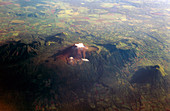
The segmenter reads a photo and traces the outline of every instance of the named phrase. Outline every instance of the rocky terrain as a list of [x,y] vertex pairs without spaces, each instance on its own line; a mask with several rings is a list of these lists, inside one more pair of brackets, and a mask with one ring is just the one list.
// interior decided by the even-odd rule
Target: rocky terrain
[[169,33],[170,27],[169,23],[170,13],[169,2],[165,0],[135,0],[51,0],[0,0],[0,111],[90,111],[170,111],[170,69],[169,65],[170,51],[169,49],[170,45]]

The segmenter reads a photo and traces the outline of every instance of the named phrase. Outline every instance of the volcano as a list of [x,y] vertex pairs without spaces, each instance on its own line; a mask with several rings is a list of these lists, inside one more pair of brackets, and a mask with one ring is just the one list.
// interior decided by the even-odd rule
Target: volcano
[[20,61],[24,61],[29,58],[31,57],[35,57],[33,56],[37,55],[36,49],[40,46],[40,42],[34,41],[32,43],[28,44],[23,43],[20,41],[10,41],[4,44],[5,45],[0,46],[0,63],[5,64],[14,64],[19,62]]
[[153,66],[146,66],[137,70],[133,76],[132,75],[131,83],[138,83],[136,84],[143,83],[149,83],[154,85],[165,81],[163,77],[165,74],[164,70],[162,70],[161,66],[157,65]]
[[67,63],[68,64],[72,65],[81,64],[83,62],[89,62],[89,61],[86,57],[86,53],[89,52],[97,50],[97,48],[92,47],[88,47],[86,46],[82,43],[78,43],[76,44],[75,44],[61,51],[55,55],[55,60],[58,59],[59,59]]

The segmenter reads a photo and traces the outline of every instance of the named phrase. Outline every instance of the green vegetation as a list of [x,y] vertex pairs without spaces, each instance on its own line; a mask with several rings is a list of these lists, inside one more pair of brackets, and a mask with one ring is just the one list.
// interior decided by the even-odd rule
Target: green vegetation
[[[169,4],[162,3],[163,8],[157,3],[150,2],[151,0],[146,1],[138,0],[124,0],[120,1],[114,0],[57,0],[14,0],[8,0],[8,2],[4,0],[0,0],[0,55],[1,61],[0,66],[0,84],[6,92],[0,92],[10,94],[7,90],[16,91],[9,100],[16,100],[11,103],[25,107],[29,106],[31,110],[39,111],[48,110],[94,110],[143,110],[169,110],[168,94],[167,87],[165,82],[169,80],[170,65],[169,60],[170,35],[169,16]],[[82,43],[92,48],[86,55],[90,62],[84,62],[74,66],[71,66],[57,58],[64,49],[71,46],[76,43]],[[138,83],[129,83],[136,72],[143,68],[147,73],[147,77],[151,68],[156,66],[156,70],[151,70],[151,72],[158,71],[163,75],[157,75],[153,75],[142,84]],[[3,82],[9,86],[9,88],[4,86]],[[23,104],[15,103],[17,101],[23,102]],[[7,65],[2,65],[5,61]],[[154,85],[149,81],[153,81]],[[16,95],[23,95],[20,97]],[[31,99],[27,97],[32,97]],[[1,99],[0,104],[1,107]]]
[[167,74],[164,70],[164,69],[161,65],[157,65],[159,66],[158,70],[161,72],[162,76],[166,76]]

